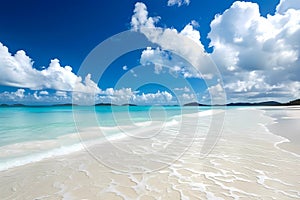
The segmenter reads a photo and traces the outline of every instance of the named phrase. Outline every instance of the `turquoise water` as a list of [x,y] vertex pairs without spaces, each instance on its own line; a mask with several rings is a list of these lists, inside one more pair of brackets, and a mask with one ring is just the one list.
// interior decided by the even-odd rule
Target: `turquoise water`
[[[82,137],[81,129],[85,130],[84,134],[94,133],[94,128],[102,127],[115,130],[109,132],[110,136],[119,136],[120,132],[117,127],[126,126],[135,127],[138,123],[142,123],[152,121],[163,121],[167,122],[183,114],[195,113],[203,110],[212,109],[209,107],[202,107],[154,106],[129,106],[101,106],[97,107],[71,106],[52,106],[48,107],[0,107],[0,171],[34,162],[55,156],[65,155],[83,149],[83,147],[77,133],[79,129]],[[98,137],[93,139],[102,139]]]
[[8,108],[1,108],[0,113],[0,146],[27,141],[36,140],[52,139],[62,135],[70,133],[75,132],[75,130],[72,112],[72,107],[35,107],[37,108],[29,107],[22,107],[12,108]]
[[[168,106],[164,107],[138,106],[132,106],[128,107],[124,106],[116,106],[112,107],[108,106],[92,107],[82,107],[62,106],[60,107],[14,107],[0,108],[0,147],[5,145],[19,143],[28,141],[45,140],[53,139],[67,134],[76,133],[76,125],[81,127],[98,126],[109,126],[124,125],[152,120],[167,120],[174,116],[179,115],[182,113],[193,113],[199,110],[211,109],[207,107],[200,108],[192,107],[188,107]],[[97,121],[97,124],[92,120],[94,117]],[[81,120],[73,120],[79,117]]]

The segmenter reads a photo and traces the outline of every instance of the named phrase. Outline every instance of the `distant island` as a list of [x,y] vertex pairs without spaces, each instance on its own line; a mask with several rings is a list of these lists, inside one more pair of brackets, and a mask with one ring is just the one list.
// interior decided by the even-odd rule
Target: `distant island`
[[119,105],[115,104],[107,103],[98,103],[100,104],[95,104],[95,106],[136,106],[138,105],[128,103],[126,104]]
[[[230,103],[223,105],[213,105],[203,104],[196,102],[192,102],[184,104],[183,106],[287,106],[300,105],[300,99],[298,99],[284,103],[282,103],[274,101],[269,101],[253,103],[244,102]],[[69,103],[64,104],[44,105],[29,105],[21,104],[17,103],[19,104],[0,104],[0,107],[51,107],[55,106],[59,107],[64,106],[79,106],[81,105]],[[139,105],[128,103],[120,105],[109,103],[99,103],[94,105],[95,106],[137,106]],[[163,105],[166,106],[172,106],[170,105]],[[179,106],[177,105],[171,105],[174,106]]]
[[254,103],[231,103],[226,105],[229,106],[285,106],[300,105],[300,99],[298,99],[296,100],[290,101],[285,103],[281,103],[274,101],[270,101]]
[[132,104],[128,103],[130,104],[123,104],[120,106],[138,106],[136,104]]
[[[253,103],[243,102],[231,103],[223,105],[214,105],[217,106],[285,106],[300,105],[300,99],[298,99],[296,100],[290,101],[286,103],[281,103],[274,101],[269,101]],[[210,105],[201,104],[197,102],[196,102],[193,102],[185,104],[182,106],[212,106]]]
[[97,103],[99,104],[95,104],[95,106],[117,106],[119,105],[108,103]]
[[79,106],[77,104],[67,103],[65,104],[56,104],[52,106]]
[[201,104],[197,102],[192,102],[190,103],[185,104],[182,106],[208,106],[210,105]]

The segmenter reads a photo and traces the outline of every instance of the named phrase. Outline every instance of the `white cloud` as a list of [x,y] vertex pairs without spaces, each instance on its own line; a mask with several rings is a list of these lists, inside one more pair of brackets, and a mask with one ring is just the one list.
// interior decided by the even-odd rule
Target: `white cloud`
[[[215,74],[210,70],[212,65],[209,58],[212,58],[221,72],[226,90],[230,99],[241,98],[262,98],[268,96],[280,100],[294,97],[299,98],[298,86],[300,73],[300,52],[299,48],[300,40],[300,5],[299,0],[295,1],[291,0],[281,0],[274,15],[268,15],[265,17],[260,14],[259,7],[256,3],[235,1],[222,15],[216,15],[214,20],[211,23],[211,31],[208,36],[211,41],[210,46],[214,47],[212,54],[206,53],[200,41],[200,33],[194,27],[200,26],[193,21],[185,26],[181,31],[171,28],[161,28],[154,25],[160,17],[155,17],[155,20],[148,16],[147,7],[141,3],[136,4],[135,13],[133,19],[143,23],[132,23],[132,29],[141,32],[152,42],[158,44],[160,48],[153,49],[149,48],[144,51],[141,56],[141,64],[145,65],[150,63],[154,64],[156,73],[164,72],[164,67],[169,67],[169,72],[175,74],[180,74],[187,78],[194,77],[209,79],[213,79]],[[194,66],[197,70],[192,71],[188,68],[179,64],[172,54],[174,52],[184,58]],[[209,86],[207,92],[216,93],[219,89],[219,84]],[[194,43],[186,42],[187,38],[191,39]],[[141,6],[143,9],[136,9]]]
[[226,94],[223,87],[219,82],[218,84],[210,86],[209,86],[204,94],[202,94],[202,100],[206,101],[205,102],[205,103],[215,105],[217,104],[222,105],[228,103],[224,101],[227,99]]
[[181,30],[180,35],[181,35],[185,36],[189,38],[199,45],[199,46],[203,48],[203,47],[200,41],[200,32],[194,29],[195,24],[196,25],[194,21],[192,21],[192,22],[188,24]]
[[14,92],[10,92],[6,91],[2,93],[0,93],[0,100],[6,100],[15,101],[24,99],[25,95],[25,90],[23,89],[18,89],[18,90]]
[[25,92],[25,90],[23,89],[18,89],[14,92],[10,92],[6,91],[2,93],[0,93],[0,100],[3,99],[15,101],[24,99],[26,97]]
[[147,8],[144,3],[138,2],[135,5],[134,14],[131,19],[131,25],[133,29],[133,30],[137,31],[141,26],[148,28],[155,28],[155,25],[154,25],[159,19],[159,17],[149,17],[148,19],[148,13]]
[[42,97],[38,96],[38,92],[36,90],[33,95],[35,99],[39,100],[39,99]]
[[0,43],[0,84],[2,85],[28,88],[33,90],[50,89],[65,91],[72,91],[74,90],[82,92],[98,92],[99,90],[96,83],[93,82],[90,75],[87,75],[84,80],[72,72],[72,68],[69,66],[61,66],[58,59],[52,59],[48,67],[42,70],[38,70],[33,67],[33,62],[30,57],[29,58],[23,50],[18,50],[14,56],[9,51],[7,47]]
[[300,1],[298,0],[281,0],[279,4],[277,5],[276,9],[277,13],[284,14],[284,12],[285,12],[289,9],[291,9],[300,10]]
[[67,92],[63,91],[56,91],[55,94],[56,96],[61,97],[67,98]]
[[[200,32],[196,29],[200,25],[195,21],[191,21],[181,30],[157,27],[156,24],[161,17],[149,17],[147,7],[142,3],[136,3],[131,22],[132,30],[141,32],[152,42],[157,44],[159,48],[148,48],[142,52],[140,61],[142,65],[154,64],[156,74],[166,72],[188,78],[194,77],[208,79],[213,79],[212,63],[210,57],[214,60],[222,73],[226,91],[230,99],[263,99],[271,98],[280,99],[299,98],[300,92],[300,51],[299,47],[300,41],[300,5],[299,0],[281,0],[274,15],[262,16],[259,11],[259,7],[256,3],[236,1],[223,14],[217,15],[211,23],[211,31],[208,36],[214,51],[210,54],[206,53],[200,41]],[[26,94],[25,89],[20,89],[15,92],[4,92],[0,94],[1,99],[5,98],[17,101],[23,101],[30,99],[42,101],[54,101],[53,96],[57,97],[57,101],[62,99],[66,101],[72,99],[69,92],[74,90],[86,93],[96,93],[98,100],[105,100],[141,102],[166,102],[174,100],[169,92],[160,92],[148,94],[138,94],[127,88],[118,90],[112,89],[101,90],[92,80],[90,75],[82,78],[73,73],[71,66],[61,66],[58,59],[51,60],[49,66],[40,70],[33,68],[33,60],[21,50],[12,55],[4,45],[0,43],[0,85],[12,86],[22,88],[28,88],[32,90],[44,90]],[[216,95],[221,92],[221,83],[209,86],[207,92]],[[169,4],[180,6],[190,1],[173,1]],[[190,93],[183,90],[182,98],[189,98]],[[49,94],[45,89],[53,89],[58,91],[54,94]],[[191,65],[186,65],[179,57],[186,59]],[[86,94],[78,94],[78,97],[91,98]],[[123,66],[122,70],[128,70],[128,66]],[[132,76],[136,76],[135,72],[131,70]]]
[[159,91],[155,93],[144,93],[138,94],[138,92],[136,91],[132,91],[132,89],[130,88],[115,89],[111,88],[107,88],[107,89],[103,91],[96,97],[96,101],[101,102],[109,102],[115,104],[122,104],[126,103],[141,104],[141,105],[148,104],[167,104],[171,102],[173,98],[173,97],[169,92],[165,91]]
[[166,104],[170,103],[173,98],[173,97],[169,92],[165,91],[159,91],[156,93],[146,93],[148,94],[143,93],[139,95],[134,95],[132,98],[133,102],[143,104]]
[[148,13],[147,8],[144,3],[136,3],[131,23],[133,30],[141,32],[143,34],[152,42],[159,45],[161,50],[171,52],[179,57],[184,58],[188,62],[195,68],[194,71],[200,71],[204,76],[202,77],[211,77],[206,75],[210,74],[215,70],[214,65],[208,55],[205,51],[203,46],[200,41],[200,33],[194,27],[195,23],[193,21],[185,26],[180,32],[173,28],[164,28],[156,27],[155,24],[161,17],[154,17],[156,20],[152,17],[148,17]]
[[46,91],[40,91],[39,94],[42,95],[48,95],[50,93]]
[[168,69],[168,72],[175,76],[181,75],[185,78],[210,78],[207,76],[205,77],[198,71],[192,66],[184,60],[176,55],[175,55],[170,52],[169,52],[162,50],[158,47],[156,49],[150,48],[152,47],[148,47],[144,50],[143,50],[141,55],[140,62],[141,64],[146,66],[147,65],[153,64],[154,66],[154,73],[159,74],[163,72],[165,72],[164,68]]
[[128,68],[125,64],[122,68],[124,71],[128,70]]
[[196,95],[192,93],[183,93],[182,95],[178,96],[180,106],[181,105],[185,105],[183,104],[194,102],[198,102]]
[[160,48],[152,49],[151,47],[147,47],[147,49],[143,51],[140,59],[140,63],[143,65],[155,64],[154,65],[154,71],[156,74],[160,74],[163,68],[163,66],[168,67],[170,67],[171,63],[170,63],[168,54],[165,52],[160,50]]
[[[85,105],[91,103],[107,103],[120,104],[130,103],[142,105],[149,104],[149,105],[158,104],[169,104],[174,103],[172,94],[166,91],[158,91],[155,93],[144,93],[138,94],[138,91],[134,91],[130,88],[122,88],[120,89],[109,88],[102,90],[95,96],[89,96],[88,94],[80,93],[76,94],[83,96],[74,96],[75,102],[71,100],[73,100],[70,92],[62,91],[57,91],[53,93],[45,95],[47,91],[36,91],[32,92],[28,91],[27,92],[23,89],[19,89],[14,92],[7,92],[7,91],[0,93],[0,103],[12,103],[37,104],[50,104],[74,103],[81,105]],[[93,98],[94,102],[90,102],[91,98]],[[77,97],[80,99],[76,102]]]
[[[6,103],[11,104],[9,103],[14,103],[31,104],[29,105],[36,104],[44,104],[42,105],[49,104],[72,103],[72,98],[68,93],[62,92],[59,95],[58,93],[50,94],[46,91],[27,91],[23,89],[19,89],[14,92],[7,92],[7,91],[0,93],[0,103]],[[45,94],[48,93],[47,95]],[[58,94],[59,96],[56,95]]]
[[[0,77],[0,84],[10,86],[28,88],[35,91],[32,93],[28,92],[24,97],[23,102],[30,101],[40,101],[68,103],[71,102],[73,97],[73,102],[79,104],[83,103],[88,104],[94,103],[97,101],[110,101],[118,103],[125,103],[129,101],[146,104],[156,103],[154,104],[166,103],[172,100],[172,95],[165,91],[159,91],[156,93],[143,93],[139,95],[134,92],[129,88],[125,89],[117,90],[110,88],[102,91],[91,79],[91,75],[88,75],[83,79],[72,72],[72,68],[69,66],[61,66],[58,59],[53,59],[49,65],[49,66],[40,70],[33,68],[33,62],[30,57],[28,57],[24,51],[18,51],[15,55],[11,55],[8,50],[9,49],[0,43],[0,73],[4,75]],[[135,13],[131,22],[133,29],[146,28],[155,28],[154,24],[160,17],[148,17],[148,13],[146,7],[143,3],[136,3]],[[195,40],[195,43],[200,38],[200,34],[189,24],[184,29],[182,33],[178,33],[182,39],[189,37]],[[134,77],[138,77],[135,71],[131,69],[130,72]],[[56,92],[50,94],[45,90],[52,89],[56,91]],[[123,66],[122,70],[128,70],[128,66]],[[173,66],[171,70],[176,71],[177,66]],[[70,91],[75,91],[72,98]],[[96,97],[90,94],[96,93]]]
[[135,94],[135,92],[130,88],[120,88],[122,89],[107,88],[106,90],[102,90],[98,96],[96,98],[95,102],[107,103],[107,102],[115,104],[120,104],[129,103],[132,98]]
[[20,99],[24,98],[24,94],[25,90],[23,89],[18,89],[15,93],[11,93],[13,94],[17,97],[22,98]]
[[190,4],[190,0],[168,0],[168,6],[171,6],[178,5],[178,7],[179,7],[185,4],[185,5],[189,5]]
[[[145,104],[156,104],[167,103],[171,101],[173,97],[169,92],[165,91],[159,91],[155,93],[148,93],[136,94],[139,92],[134,91],[130,88],[122,88],[120,89],[109,88],[100,91],[94,98],[95,103],[103,102],[107,103],[107,102],[111,103],[120,104],[128,103]],[[72,103],[72,97],[70,93],[65,91],[57,91],[51,95],[46,91],[41,91],[27,92],[23,89],[19,89],[14,92],[7,92],[0,93],[0,102],[6,102],[7,100],[11,100],[16,102],[25,103],[29,103],[33,104],[36,102],[59,103]],[[80,99],[88,98],[86,99],[89,100],[90,96],[86,96],[86,94],[80,97]],[[80,101],[75,102],[80,104]],[[82,95],[84,93],[78,93]],[[82,102],[83,105],[86,102]]]
[[170,103],[173,99],[173,95],[166,91],[158,91],[155,93],[144,93],[138,94],[138,91],[134,91],[133,92],[131,88],[122,88],[120,89],[108,88],[105,90],[101,91],[101,93],[96,97],[96,101],[105,102],[110,102],[114,104],[134,103],[135,104],[166,104]]
[[265,82],[265,76],[261,73],[263,72],[254,71],[250,71],[252,72],[244,72],[240,74],[243,76],[239,81],[229,83],[224,87],[236,92],[243,92],[254,91],[271,90],[272,88],[272,86],[271,86]]
[[217,96],[223,91],[223,87],[219,84],[212,86],[207,89],[211,95]]
[[175,91],[181,91],[186,92],[190,92],[190,88],[189,88],[185,86],[186,87],[180,88],[174,88]]
[[294,3],[294,1],[282,0],[277,7],[277,12],[273,15],[261,16],[258,4],[249,2],[234,2],[232,6],[220,15],[216,15],[215,19],[211,22],[211,31],[208,36],[211,41],[210,45],[213,46],[213,52],[211,56],[223,74],[223,79],[228,96],[232,98],[240,97],[247,98],[261,98],[269,95],[276,99],[286,98],[289,92],[290,98],[294,97],[295,91],[288,85],[295,85],[299,82],[300,70],[300,52],[299,48],[300,40],[300,15],[299,4]]

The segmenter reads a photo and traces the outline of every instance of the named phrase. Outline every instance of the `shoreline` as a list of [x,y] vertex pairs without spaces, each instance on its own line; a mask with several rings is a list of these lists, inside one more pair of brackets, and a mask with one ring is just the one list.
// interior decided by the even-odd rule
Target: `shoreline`
[[[186,129],[182,129],[183,136],[189,135],[193,125],[198,126],[197,133],[191,146],[178,158],[174,156],[185,149],[178,149],[185,144],[182,139],[190,139],[185,137],[177,138],[170,141],[172,145],[168,146],[169,151],[165,151],[161,157],[157,156],[158,152],[149,157],[147,153],[151,153],[155,150],[162,150],[168,137],[164,134],[152,141],[125,139],[112,141],[116,147],[123,147],[140,157],[126,157],[105,146],[97,146],[100,154],[104,156],[102,161],[109,161],[108,165],[94,158],[85,150],[62,156],[51,158],[6,170],[0,172],[0,199],[143,199],[236,199],[240,198],[253,199],[261,198],[288,199],[300,198],[298,191],[299,185],[299,175],[298,171],[300,167],[299,158],[274,147],[274,143],[282,141],[280,137],[269,132],[263,125],[271,123],[272,119],[264,114],[262,110],[237,110],[227,110],[222,136],[218,143],[207,157],[201,158],[200,151],[203,144],[203,134],[209,127],[209,117],[201,117],[200,124],[188,123]],[[165,165],[163,169],[138,173],[134,173],[135,167],[151,167],[155,170],[157,165]],[[198,116],[190,116],[186,122],[193,122]],[[177,124],[171,125],[168,130],[174,130]],[[119,164],[121,168],[126,170],[116,170]],[[165,132],[172,136],[173,132]],[[151,143],[156,145],[151,147]]]
[[273,134],[277,136],[279,136],[283,138],[283,140],[274,144],[277,148],[279,148],[284,151],[294,154],[296,156],[300,157],[300,125],[299,127],[300,121],[300,106],[295,106],[291,107],[283,107],[263,109],[265,112],[265,114],[273,119],[273,123],[269,124],[266,125],[267,129]]
[[[242,108],[238,108],[235,110],[257,110],[263,111],[263,113],[266,117],[270,117],[273,121],[273,123],[263,125],[271,134],[277,136],[282,137],[281,141],[274,143],[274,147],[286,152],[294,155],[300,158],[300,134],[298,137],[297,133],[300,133],[300,126],[298,131],[293,129],[300,123],[300,106],[296,106],[290,107],[283,106],[278,108],[271,107],[253,108],[255,107]],[[52,148],[45,151],[39,152],[36,154],[30,155],[23,157],[18,157],[22,159],[19,161],[17,157],[10,161],[11,165],[7,166],[8,164],[4,162],[2,167],[0,164],[0,172],[13,168],[35,163],[38,162],[49,159],[55,159],[56,157],[65,156],[78,152],[85,151],[86,145],[82,143],[82,139],[79,133],[69,133],[71,134],[64,135],[57,138],[57,140],[49,140],[48,143],[59,142],[56,144],[56,148]],[[185,116],[190,117],[194,115],[200,117],[212,116],[224,111],[220,109],[216,109],[214,110],[206,110],[191,114],[185,114]],[[120,134],[107,135],[102,138],[97,138],[97,140],[101,140],[101,143],[106,141],[102,139],[111,141],[118,140],[126,139],[127,134],[122,133],[118,133]],[[40,142],[45,146],[43,143],[48,141],[37,141],[33,141],[21,143],[5,146],[0,147],[0,149],[11,148],[10,146],[24,146],[21,148],[28,148],[32,142],[36,145]],[[71,139],[78,141],[66,146],[61,143],[62,146],[57,146],[68,137]],[[173,123],[174,119],[179,116],[173,116],[170,120],[166,122],[165,126],[169,126]],[[96,127],[91,127],[86,130],[87,133],[92,131]],[[102,130],[109,129],[116,128],[114,127],[101,127]],[[28,161],[27,158],[29,157],[33,157],[33,161]],[[92,132],[91,136],[86,136],[89,138],[94,137]],[[285,133],[288,128],[290,134]],[[13,147],[10,151],[16,151]],[[270,110],[275,111],[275,113],[271,113]],[[137,124],[139,129],[141,125]],[[138,122],[143,124],[146,122]],[[46,154],[43,157],[42,154]],[[167,123],[171,123],[170,125]]]
[[[153,126],[158,127],[161,122],[157,121],[146,121],[144,122],[139,122],[134,124],[136,131],[131,128],[134,126],[121,125],[123,126],[106,126],[100,127],[102,131],[100,135],[99,135],[99,127],[93,127],[89,127],[83,130],[78,130],[79,132],[62,135],[55,139],[47,140],[37,140],[29,141],[13,144],[6,145],[0,147],[0,151],[8,151],[2,153],[2,158],[0,155],[0,160],[4,158],[4,159],[8,160],[0,163],[0,172],[7,170],[14,169],[14,168],[32,164],[46,160],[66,156],[80,152],[85,151],[87,147],[92,147],[93,145],[97,145],[124,140],[128,139],[128,137],[132,136],[132,133],[126,134],[126,131],[131,131],[137,132],[142,129],[145,131]],[[184,117],[191,117],[196,116],[200,118],[207,117],[218,114],[225,111],[217,108],[216,110],[206,110],[193,113],[189,114],[183,114]],[[8,152],[14,152],[22,150],[22,154],[26,151],[30,152],[33,145],[38,147],[41,146],[45,148],[41,151],[37,151],[32,154],[16,157],[10,160],[7,159],[10,153]],[[177,115],[173,116],[167,121],[162,122],[160,127],[165,128],[173,126],[179,123],[177,119],[183,116]],[[106,134],[111,132],[114,134],[108,135]],[[138,135],[140,134],[136,133]]]
[[[296,110],[300,117],[300,106],[287,107],[283,106],[278,108],[270,107],[255,108],[253,107],[243,108],[239,108],[235,110],[261,110],[266,117],[270,117],[273,121],[273,123],[263,125],[271,134],[277,136],[282,137],[281,141],[274,143],[274,147],[286,152],[294,155],[300,158],[300,134],[298,137],[297,133],[300,132],[300,127],[298,131],[293,129],[300,123],[300,118],[296,113],[292,112]],[[78,141],[69,145],[65,146],[63,145],[59,147],[45,151],[35,154],[23,157],[19,161],[17,157],[11,161],[12,164],[8,166],[4,162],[4,166],[0,166],[0,172],[11,169],[11,168],[20,167],[38,162],[49,159],[55,159],[56,157],[67,156],[74,153],[78,152],[85,151],[86,145],[82,143],[82,138],[76,133],[71,133],[60,137],[55,140],[49,140],[49,143],[58,142],[62,142],[58,140],[64,141],[64,139],[69,137]],[[191,114],[185,114],[185,116],[196,116],[200,117],[212,116],[223,111],[219,109],[214,110],[206,110]],[[112,141],[126,139],[126,135],[124,133],[121,133],[108,136],[107,135],[103,138],[99,138],[96,140],[101,140],[101,143],[106,141],[102,141],[102,139]],[[11,146],[29,146],[32,142],[36,145],[38,145],[34,143],[44,142],[48,141],[32,141],[30,142],[18,143],[16,144],[5,146],[0,147],[0,149],[4,149]],[[167,123],[165,126],[170,126],[168,123],[172,123],[177,116],[173,116]],[[28,161],[26,157],[32,157],[35,159],[32,161]],[[86,131],[87,132],[93,131],[93,128],[89,127]],[[113,127],[101,127],[101,129],[110,129]],[[286,135],[286,129],[288,129],[291,134]],[[270,113],[270,110],[277,111],[274,113]],[[145,123],[144,121],[139,123]],[[40,155],[44,153],[44,156]],[[89,137],[94,137],[92,136],[86,136]],[[288,110],[291,112],[286,112]],[[284,111],[283,113],[280,111]],[[15,151],[14,149],[11,150]],[[52,156],[51,151],[53,154]]]

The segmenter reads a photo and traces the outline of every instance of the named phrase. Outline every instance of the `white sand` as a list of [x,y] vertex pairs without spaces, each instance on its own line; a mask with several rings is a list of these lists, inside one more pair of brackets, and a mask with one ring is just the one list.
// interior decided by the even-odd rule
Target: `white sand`
[[[274,135],[267,130],[265,126],[274,122],[271,118],[263,115],[263,111],[257,110],[227,110],[222,134],[218,143],[210,154],[202,159],[200,153],[204,140],[203,135],[207,133],[211,118],[207,116],[200,117],[197,127],[198,115],[189,116],[182,127],[180,133],[175,133],[180,127],[175,123],[165,127],[160,127],[159,123],[140,130],[143,134],[138,136],[146,136],[149,131],[163,130],[150,140],[146,139],[126,139],[114,140],[110,143],[103,143],[88,149],[94,153],[94,157],[86,151],[82,151],[37,162],[13,168],[0,172],[0,199],[135,199],[266,199],[300,199],[300,158],[290,153],[275,147],[274,144],[284,141],[282,137]],[[193,144],[184,152],[186,145],[192,140]],[[193,130],[197,130],[197,134],[193,135]],[[100,158],[100,162],[93,157]],[[180,157],[180,152],[185,153]]]
[[273,133],[283,137],[287,139],[276,144],[276,146],[282,149],[299,155],[300,157],[300,106],[290,106],[288,107],[275,107],[271,110],[269,109],[266,113],[271,116],[276,116],[276,118],[274,122],[269,125],[268,124],[268,129]]

